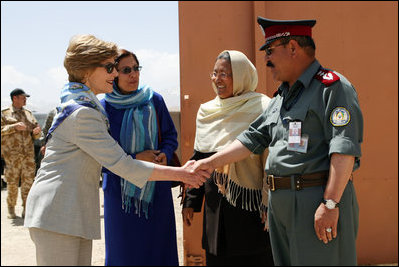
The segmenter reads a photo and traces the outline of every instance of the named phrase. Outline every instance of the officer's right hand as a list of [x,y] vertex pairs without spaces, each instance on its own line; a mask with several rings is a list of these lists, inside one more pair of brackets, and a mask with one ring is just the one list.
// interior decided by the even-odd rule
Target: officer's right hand
[[21,131],[26,131],[27,129],[27,128],[26,124],[22,122],[18,122],[17,124],[16,122],[15,128],[16,130]]
[[202,170],[208,172],[210,175],[215,169],[216,168],[212,166],[211,161],[209,158],[206,158],[199,160],[194,163],[192,167],[192,172],[196,172]]
[[[192,172],[192,166],[195,162],[195,160],[188,160],[182,167],[178,167],[182,173],[178,175],[183,179],[181,181],[185,183],[187,186],[187,188],[198,188],[209,178],[211,173],[209,173],[203,170],[198,170],[196,173]],[[173,167],[171,168],[175,168],[177,167]]]
[[185,225],[190,226],[193,219],[193,208],[183,208],[182,211],[182,215],[184,224],[187,224]]

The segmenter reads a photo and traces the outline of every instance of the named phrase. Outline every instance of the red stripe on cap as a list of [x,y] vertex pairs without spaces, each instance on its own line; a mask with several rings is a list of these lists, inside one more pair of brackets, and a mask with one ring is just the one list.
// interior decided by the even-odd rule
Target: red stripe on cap
[[268,40],[281,37],[290,36],[312,36],[311,32],[311,28],[310,26],[300,25],[272,25],[274,26],[270,26],[265,29],[265,36],[266,40]]

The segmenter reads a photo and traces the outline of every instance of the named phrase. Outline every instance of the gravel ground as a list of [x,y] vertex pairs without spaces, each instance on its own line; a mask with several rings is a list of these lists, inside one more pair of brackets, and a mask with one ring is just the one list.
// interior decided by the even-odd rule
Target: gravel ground
[[[3,188],[1,191],[1,266],[36,266],[35,248],[33,243],[30,238],[28,229],[23,226],[23,219],[21,218],[22,208],[22,203],[19,192],[16,210],[17,219],[12,220],[7,218],[7,203],[6,205],[7,190]],[[180,198],[177,198],[179,192],[179,188],[173,188],[172,191],[175,207],[176,227],[178,247],[179,265],[183,267],[183,230],[181,213]],[[92,266],[104,266],[105,255],[104,240],[104,231],[103,208],[101,207],[101,216],[102,240],[93,240],[93,245]],[[398,263],[392,263],[390,264],[379,264],[376,266],[398,266]],[[101,206],[103,201],[103,193],[101,189],[99,190]]]
[[[20,192],[19,192],[16,210],[17,218],[12,220],[7,218],[7,206],[6,202],[7,194],[7,190],[4,188],[1,189],[1,266],[32,266],[36,265],[35,248],[33,243],[30,238],[28,229],[23,226],[23,219],[21,218],[22,208],[22,201],[20,198]],[[177,235],[179,259],[179,265],[183,266],[183,230],[181,214],[180,198],[177,198],[180,189],[176,187],[172,189],[175,208]],[[105,249],[104,246],[104,231],[103,208],[101,207],[101,214],[102,240],[93,240],[93,245],[92,266],[104,266]],[[99,190],[101,206],[103,201],[103,194],[102,190]]]

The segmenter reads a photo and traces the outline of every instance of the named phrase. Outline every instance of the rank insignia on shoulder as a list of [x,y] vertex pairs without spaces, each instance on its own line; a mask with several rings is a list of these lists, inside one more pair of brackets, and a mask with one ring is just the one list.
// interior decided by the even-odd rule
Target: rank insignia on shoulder
[[348,110],[343,107],[336,107],[331,113],[330,117],[330,121],[333,126],[343,126],[347,125],[350,121],[350,114]]
[[339,80],[341,78],[332,71],[322,68],[321,67],[317,73],[316,72],[315,78],[322,82],[324,85],[329,86],[333,84],[335,82]]

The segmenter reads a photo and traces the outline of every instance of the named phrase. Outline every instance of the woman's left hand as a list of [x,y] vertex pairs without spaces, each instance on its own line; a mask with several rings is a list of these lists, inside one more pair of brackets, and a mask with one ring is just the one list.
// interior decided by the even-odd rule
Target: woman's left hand
[[267,231],[268,231],[269,227],[268,227],[267,212],[268,211],[262,211],[262,215],[261,220],[262,224],[264,224],[264,229],[262,230]]
[[146,150],[136,154],[136,159],[139,160],[151,162],[154,162],[154,160],[160,152],[159,150]]
[[167,158],[165,153],[162,152],[160,153],[155,157],[154,162],[154,163],[162,165],[165,165],[166,167],[167,163]]

